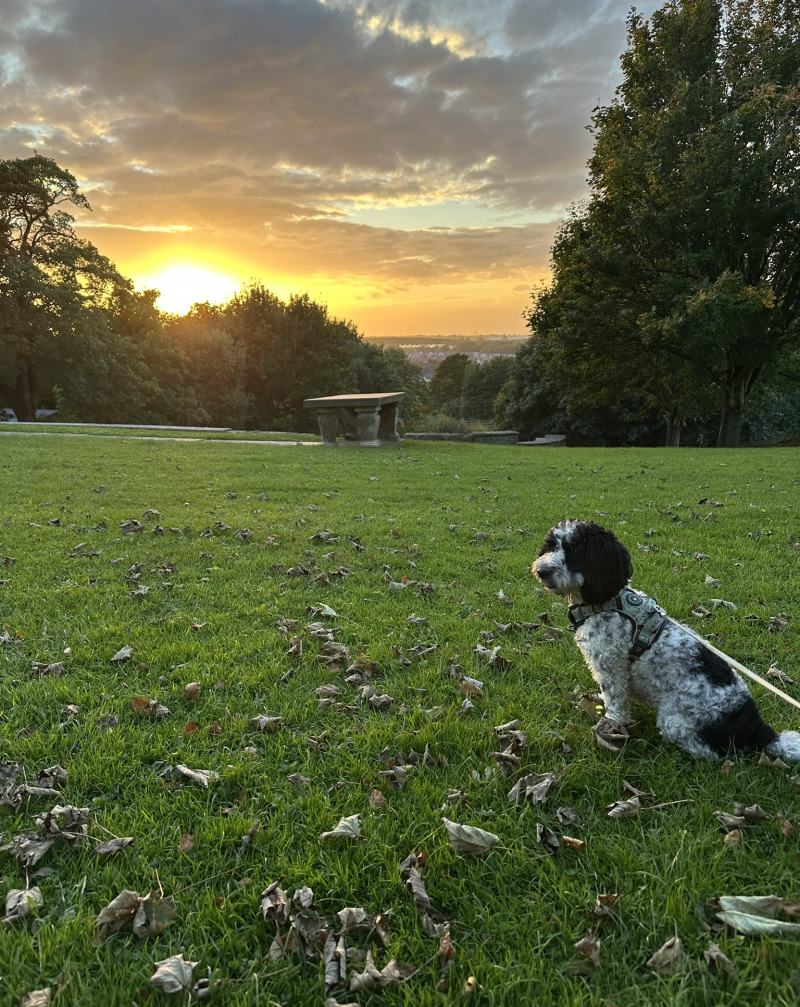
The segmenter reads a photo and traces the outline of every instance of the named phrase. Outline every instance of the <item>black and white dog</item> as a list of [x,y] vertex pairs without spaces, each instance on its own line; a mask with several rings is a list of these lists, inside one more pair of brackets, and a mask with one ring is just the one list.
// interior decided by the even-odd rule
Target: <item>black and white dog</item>
[[655,707],[660,734],[695,756],[717,759],[733,750],[744,753],[762,750],[792,762],[800,762],[800,733],[789,730],[779,734],[764,722],[743,680],[729,665],[671,619],[650,599],[629,587],[632,565],[629,552],[610,532],[592,522],[565,521],[550,531],[531,570],[547,590],[570,599],[569,617],[575,628],[575,639],[599,687],[605,703],[606,732],[631,721],[631,698]]

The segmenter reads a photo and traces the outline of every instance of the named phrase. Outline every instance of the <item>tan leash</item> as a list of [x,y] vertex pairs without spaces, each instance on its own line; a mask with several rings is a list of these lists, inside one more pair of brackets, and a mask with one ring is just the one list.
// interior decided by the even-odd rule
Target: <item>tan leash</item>
[[721,658],[733,668],[755,681],[781,698],[788,703],[800,709],[800,702],[723,652],[715,647],[688,626],[669,617],[670,622],[686,632],[709,650]]

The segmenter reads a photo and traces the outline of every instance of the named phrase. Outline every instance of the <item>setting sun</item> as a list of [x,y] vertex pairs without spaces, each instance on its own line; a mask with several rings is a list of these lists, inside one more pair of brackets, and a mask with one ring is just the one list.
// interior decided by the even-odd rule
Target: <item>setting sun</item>
[[184,264],[167,267],[155,273],[140,278],[137,285],[144,288],[156,289],[161,292],[156,304],[162,311],[178,314],[185,314],[193,304],[200,302],[220,303],[230,298],[241,287],[241,280],[231,275],[191,265]]

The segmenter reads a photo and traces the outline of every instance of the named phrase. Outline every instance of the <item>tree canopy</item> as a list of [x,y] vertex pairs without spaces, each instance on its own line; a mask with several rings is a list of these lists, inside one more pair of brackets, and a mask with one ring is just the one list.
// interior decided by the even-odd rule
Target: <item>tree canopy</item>
[[[596,144],[589,165],[590,198],[572,211],[553,244],[553,284],[536,294],[528,316],[535,348],[521,359],[535,364],[527,376],[532,385],[546,378],[570,414],[623,399],[638,399],[643,412],[657,404],[668,422],[668,441],[675,444],[683,421],[715,400],[721,415],[718,444],[737,444],[746,402],[757,382],[786,368],[794,357],[800,311],[800,154],[800,8],[791,0],[670,0],[647,20],[634,11],[628,19],[628,48],[622,58],[624,78],[611,105],[596,109],[591,122]],[[524,390],[525,375],[515,383]]]

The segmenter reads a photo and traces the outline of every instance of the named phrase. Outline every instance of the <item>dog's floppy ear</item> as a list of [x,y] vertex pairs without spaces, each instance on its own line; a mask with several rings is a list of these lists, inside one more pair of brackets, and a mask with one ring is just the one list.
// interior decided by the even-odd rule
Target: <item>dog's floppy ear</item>
[[632,574],[632,564],[629,552],[612,533],[591,521],[576,525],[566,538],[564,545],[569,569],[584,575],[580,593],[586,603],[599,604],[612,598],[624,588]]

